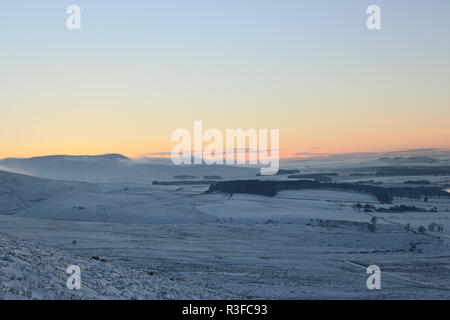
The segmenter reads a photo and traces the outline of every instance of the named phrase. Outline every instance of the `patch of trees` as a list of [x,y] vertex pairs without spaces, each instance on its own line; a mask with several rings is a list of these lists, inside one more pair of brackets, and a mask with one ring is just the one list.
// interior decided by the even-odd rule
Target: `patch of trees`
[[433,208],[429,210],[422,208],[414,206],[401,205],[393,206],[387,208],[381,207],[378,208],[373,205],[357,203],[353,206],[354,210],[368,212],[372,212],[393,213],[414,212],[437,212],[437,208]]
[[321,182],[330,182],[333,180],[329,177],[334,176],[338,176],[338,174],[334,173],[323,173],[325,174],[319,173],[321,174],[305,174],[289,175],[288,178],[291,179],[312,179]]
[[364,180],[358,181],[355,183],[362,184],[370,184],[381,185],[384,183],[381,181],[376,181],[372,179],[373,180]]
[[375,232],[377,229],[376,224],[378,219],[376,218],[378,217],[372,217],[370,221],[370,224],[368,226],[368,230],[371,232]]
[[392,167],[383,167],[378,169],[376,173],[377,176],[410,176],[431,175],[450,175],[450,166],[422,167],[404,167],[394,166]]
[[[231,196],[237,193],[250,194],[260,195],[272,197],[276,195],[278,191],[283,190],[282,186],[278,184],[278,181],[271,181],[249,180],[239,180],[235,181],[229,181],[219,182],[211,184],[207,192],[210,193],[217,192],[221,192],[229,194]],[[312,181],[304,181],[310,183],[315,183]],[[293,185],[290,187],[294,187]]]
[[443,224],[439,224],[432,222],[434,223],[429,224],[428,227],[428,231],[431,232],[440,232],[442,233],[444,229],[444,225]]
[[367,230],[369,223],[364,222],[360,222],[343,220],[335,220],[311,219],[309,223],[306,224],[309,226],[317,226],[325,228],[357,228],[361,230]]
[[222,178],[221,176],[217,175],[205,175],[202,177],[206,180],[221,180]]
[[[426,233],[427,229],[428,229],[429,232],[437,232],[442,233],[444,230],[444,225],[442,224],[438,224],[433,222],[428,225],[428,228],[427,228],[423,226],[419,226],[416,231],[412,228],[410,223],[409,223],[405,226],[405,230],[406,232],[410,232],[422,234],[422,235]],[[412,249],[415,249],[415,245],[414,248]]]
[[391,196],[401,198],[409,198],[419,200],[422,196],[427,197],[434,197],[438,198],[443,197],[449,197],[449,194],[441,189],[440,187],[390,187],[386,189]]
[[232,195],[237,193],[253,194],[274,197],[279,191],[286,190],[317,189],[325,189],[349,191],[353,191],[366,193],[374,195],[381,203],[392,203],[392,197],[383,188],[372,186],[361,185],[350,183],[322,183],[318,181],[305,180],[287,181],[271,181],[249,180],[238,180],[236,181],[230,181],[218,182],[210,185],[208,192],[223,192]]
[[388,188],[378,186],[366,185],[362,185],[354,183],[333,183],[308,180],[282,181],[241,180],[234,181],[225,181],[212,183],[207,192],[222,192],[231,195],[238,193],[262,195],[272,197],[276,195],[279,191],[286,190],[317,189],[322,189],[342,191],[359,192],[373,195],[380,203],[391,204],[394,197],[403,197],[414,198],[423,196],[434,197],[450,197],[450,195],[439,188],[431,187],[410,187]]
[[216,182],[217,181],[207,180],[202,180],[198,181],[153,181],[152,185],[172,186],[176,186],[178,185],[182,186],[193,185],[210,185]]
[[427,180],[411,180],[403,182],[403,184],[422,185],[431,185],[431,182]]
[[173,177],[174,179],[183,180],[195,179],[199,177],[196,176],[188,175],[178,175]]

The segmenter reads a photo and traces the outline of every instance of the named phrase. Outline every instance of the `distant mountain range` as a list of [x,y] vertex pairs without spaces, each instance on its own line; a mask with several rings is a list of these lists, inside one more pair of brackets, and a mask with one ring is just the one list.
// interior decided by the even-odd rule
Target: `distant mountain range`
[[156,180],[172,180],[174,176],[188,175],[197,176],[220,176],[226,179],[248,178],[253,177],[259,170],[255,168],[248,168],[236,166],[214,165],[187,165],[179,166],[173,165],[170,161],[167,163],[152,163],[152,161],[145,159],[134,159],[118,154],[104,154],[106,155],[86,156],[57,155],[28,158],[7,158],[0,161],[0,170],[8,171],[37,177],[60,180],[101,183],[151,183]]

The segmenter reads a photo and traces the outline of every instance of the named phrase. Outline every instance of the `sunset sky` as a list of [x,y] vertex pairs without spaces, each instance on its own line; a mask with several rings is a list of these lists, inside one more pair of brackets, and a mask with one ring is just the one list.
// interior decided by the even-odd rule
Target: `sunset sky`
[[[120,153],[130,156],[171,151],[173,144],[170,140],[171,132],[178,128],[192,129],[194,120],[201,120],[206,128],[280,129],[282,156],[288,157],[300,152],[333,153],[398,150],[407,148],[450,147],[450,0],[413,1],[359,0],[269,0],[131,0],[127,1],[85,0],[2,0],[0,6],[0,147],[0,157],[24,157],[54,154],[87,154]],[[66,7],[72,4],[80,5],[82,14],[82,30],[69,32],[66,27]],[[380,5],[382,12],[382,31],[369,31],[366,27],[366,8],[372,4]]]

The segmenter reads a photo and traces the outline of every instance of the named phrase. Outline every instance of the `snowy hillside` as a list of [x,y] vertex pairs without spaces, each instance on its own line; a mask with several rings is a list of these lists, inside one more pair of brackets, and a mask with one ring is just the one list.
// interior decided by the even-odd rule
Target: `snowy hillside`
[[0,214],[13,214],[31,206],[39,202],[64,194],[82,190],[87,191],[92,190],[88,184],[69,182],[48,180],[29,176],[2,171],[0,171]]
[[0,160],[0,166],[16,172],[20,172],[34,176],[52,179],[89,182],[112,183],[151,183],[156,180],[172,180],[174,176],[188,175],[203,179],[204,176],[219,176],[224,179],[228,179],[247,178],[254,177],[259,170],[234,166],[214,165],[184,165],[178,166],[171,164],[151,163],[142,159],[130,159],[121,155],[111,154],[113,155],[91,156],[51,156],[22,159],[9,158]]
[[[143,270],[134,270],[129,267],[125,267],[113,262],[82,258],[68,251],[41,246],[34,242],[26,241],[10,235],[0,234],[0,299],[212,299],[224,297],[212,290],[189,287],[153,273],[150,265],[147,272]],[[66,283],[67,279],[70,275],[65,272],[70,265],[76,265],[80,267],[81,271],[82,286],[80,290],[68,290]]]
[[[206,193],[209,185],[152,185],[153,180],[186,182],[204,179],[204,175],[219,175],[221,179],[256,179],[256,169],[221,166],[177,166],[136,161],[119,155],[107,155],[95,157],[73,157],[59,156],[28,159],[5,159],[0,165],[14,172],[32,172],[44,178],[4,171],[0,171],[0,299],[181,299],[185,298],[236,299],[401,299],[424,298],[449,299],[450,282],[445,275],[450,267],[447,256],[450,244],[450,199],[446,197],[395,198],[391,205],[416,209],[412,211],[388,211],[390,205],[380,203],[370,194],[327,189],[284,190],[272,197],[249,194]],[[334,181],[381,186],[403,186],[405,180],[420,179],[442,187],[450,183],[447,175],[411,177],[387,176],[352,176],[350,171],[327,166],[323,172],[339,172],[331,176]],[[383,291],[368,291],[365,285],[367,277],[365,266],[378,264],[383,272]],[[77,264],[82,270],[82,289],[74,292],[66,288],[66,267]],[[263,179],[289,180],[286,174]],[[356,203],[367,205],[367,210],[357,210]],[[311,168],[297,168],[303,172]]]

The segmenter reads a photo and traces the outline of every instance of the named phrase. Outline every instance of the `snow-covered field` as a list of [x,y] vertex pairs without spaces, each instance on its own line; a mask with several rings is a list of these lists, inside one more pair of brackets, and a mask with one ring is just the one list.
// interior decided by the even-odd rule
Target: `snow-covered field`
[[[150,167],[119,170],[119,164],[108,164],[117,171],[108,178],[108,168],[84,180],[88,173],[68,180],[81,170],[78,165],[63,176],[66,181],[50,180],[0,171],[0,298],[7,299],[306,299],[450,299],[450,199],[431,199],[425,203],[419,200],[396,199],[394,205],[405,204],[430,209],[437,206],[438,212],[385,213],[356,211],[352,206],[358,202],[380,206],[374,197],[365,194],[324,190],[282,191],[274,198],[241,194],[204,194],[208,186],[154,186],[150,182],[159,179],[168,181],[181,172],[202,178],[204,174],[220,175],[225,179],[254,179],[255,169],[225,167],[189,170],[166,166],[153,175]],[[382,269],[382,290],[366,289],[366,267],[375,264]],[[81,269],[82,288],[76,292],[66,287],[68,265],[78,265]],[[444,231],[421,234],[405,231],[408,222],[412,227],[427,226],[432,222],[444,225]],[[377,230],[369,233],[368,224],[374,215],[378,217]],[[24,172],[33,168],[13,162],[15,172]],[[38,176],[51,179],[50,165]],[[126,175],[130,173],[149,175],[136,180]],[[67,162],[63,161],[57,165],[68,170]],[[39,167],[46,167],[40,158]],[[63,175],[62,171],[52,175]]]

